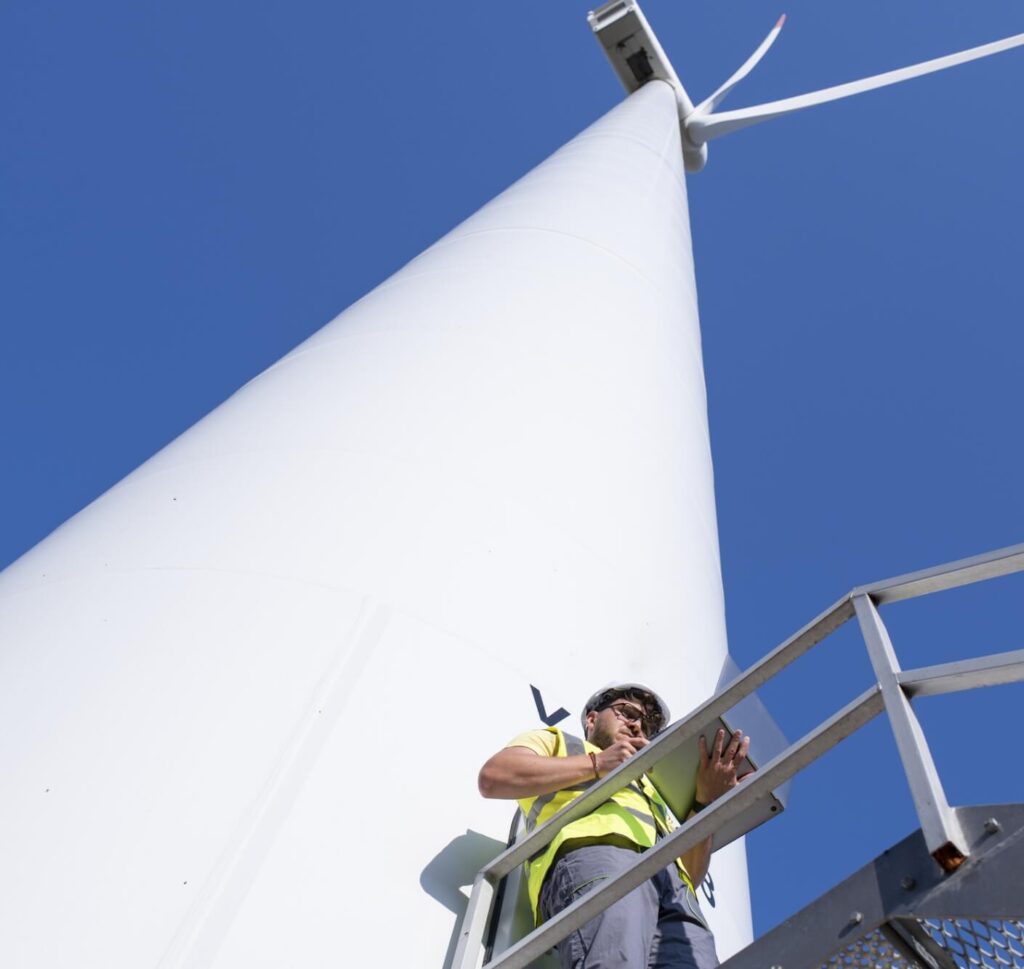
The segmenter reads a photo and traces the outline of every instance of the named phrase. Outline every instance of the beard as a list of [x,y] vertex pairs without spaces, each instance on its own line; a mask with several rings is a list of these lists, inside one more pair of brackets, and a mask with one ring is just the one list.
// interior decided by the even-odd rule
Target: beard
[[601,725],[596,720],[587,738],[589,742],[603,750],[614,744],[617,738],[616,734]]

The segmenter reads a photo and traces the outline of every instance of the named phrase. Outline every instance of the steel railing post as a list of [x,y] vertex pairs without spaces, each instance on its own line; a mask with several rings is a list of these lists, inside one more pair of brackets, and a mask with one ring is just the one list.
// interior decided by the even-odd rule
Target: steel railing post
[[933,759],[922,729],[898,678],[901,671],[889,636],[871,596],[861,593],[852,600],[876,678],[879,685],[894,737],[929,852],[945,870],[954,870],[964,861],[968,853],[967,843],[957,818],[947,802]]
[[477,969],[481,961],[483,940],[491,910],[495,892],[495,885],[486,879],[482,871],[477,874],[471,891],[467,909],[463,917],[457,942],[450,969]]

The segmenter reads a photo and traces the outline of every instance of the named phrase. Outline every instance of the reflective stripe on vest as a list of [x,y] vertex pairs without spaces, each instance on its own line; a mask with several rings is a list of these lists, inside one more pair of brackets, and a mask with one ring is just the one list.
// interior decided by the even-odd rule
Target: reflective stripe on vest
[[[537,819],[543,809],[555,799],[555,797],[566,792],[574,792],[579,793],[589,788],[596,780],[596,778],[567,788],[562,791],[539,796],[534,800],[529,812],[524,811],[526,828],[528,833],[532,832],[538,823]],[[562,737],[566,753],[558,756],[572,756],[586,753],[584,742],[579,738],[563,733]],[[549,728],[553,732],[558,728]],[[520,801],[521,806],[524,801]]]
[[[598,840],[603,838],[630,842],[642,850],[654,845],[655,841],[672,831],[674,819],[658,793],[644,775],[638,782],[632,782],[590,813],[564,826],[551,843],[527,862],[527,889],[535,918],[539,923],[538,901],[541,887],[559,849],[564,842],[577,839]],[[532,832],[596,782],[594,778],[562,790],[518,801],[523,813],[527,833]],[[600,751],[595,745],[563,732],[558,727],[547,727],[556,739],[555,756],[564,757]],[[692,888],[689,877],[681,862],[677,862],[681,878]]]

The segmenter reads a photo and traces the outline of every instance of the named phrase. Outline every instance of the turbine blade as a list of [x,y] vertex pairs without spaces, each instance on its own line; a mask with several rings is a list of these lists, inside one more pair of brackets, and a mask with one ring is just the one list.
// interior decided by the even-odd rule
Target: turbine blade
[[696,111],[685,120],[687,136],[697,145],[751,125],[799,110],[891,85],[1024,45],[1024,34],[1018,34],[1001,40],[907,67],[790,98],[717,114],[702,114]]
[[751,72],[775,41],[779,34],[787,16],[783,14],[760,45],[740,68],[732,75],[711,95],[695,108],[695,113],[710,113],[722,102],[731,90]]

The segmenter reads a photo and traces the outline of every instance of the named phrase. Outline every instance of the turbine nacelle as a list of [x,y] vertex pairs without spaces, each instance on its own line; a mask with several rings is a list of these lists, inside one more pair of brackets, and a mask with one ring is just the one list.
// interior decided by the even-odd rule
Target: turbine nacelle
[[674,88],[679,109],[685,167],[688,172],[699,172],[707,161],[707,141],[737,130],[799,110],[901,82],[1024,45],[1024,33],[963,51],[881,74],[785,99],[721,113],[715,110],[733,88],[749,74],[776,40],[786,19],[784,14],[758,47],[737,71],[707,98],[695,107],[635,0],[613,0],[588,15],[588,20],[625,88],[630,93],[652,80],[663,80]]
[[[637,3],[633,0],[613,0],[588,14],[588,21],[616,73],[628,94],[632,94],[645,84],[653,80],[660,80],[669,84],[675,93],[681,122],[694,113],[695,107]],[[707,145],[696,143],[689,138],[684,127],[682,131],[685,168],[688,172],[701,171],[707,159]]]

